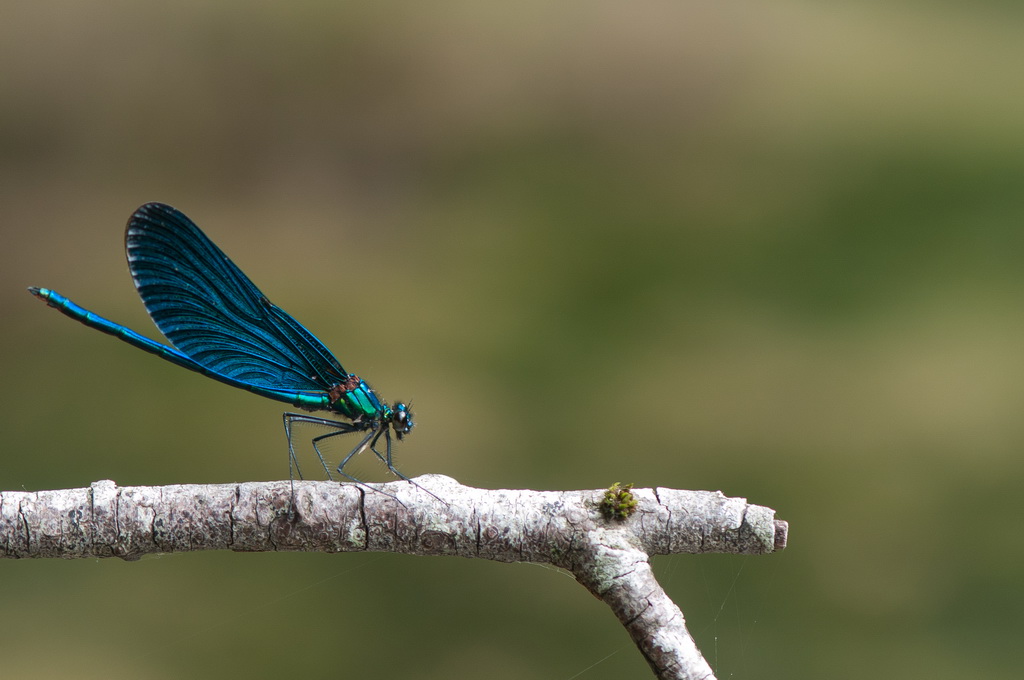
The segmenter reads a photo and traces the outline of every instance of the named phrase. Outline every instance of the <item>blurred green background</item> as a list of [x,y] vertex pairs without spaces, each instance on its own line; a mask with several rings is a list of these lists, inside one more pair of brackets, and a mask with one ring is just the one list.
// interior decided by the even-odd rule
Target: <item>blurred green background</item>
[[[406,474],[443,473],[477,487],[598,488],[617,482],[724,491],[773,508],[791,524],[791,548],[767,557],[681,556],[657,558],[654,566],[720,678],[1019,677],[1024,619],[1020,487],[1024,472],[1024,48],[1021,7],[1014,3],[807,3],[569,2],[565,3],[91,2],[7,2],[0,25],[0,247],[2,489],[79,488],[106,477],[126,486],[281,479],[287,471],[280,405],[189,373],[61,317],[25,293],[28,284],[52,287],[92,310],[157,338],[126,272],[122,225],[138,204],[157,199],[185,210],[268,293],[389,399],[413,399],[418,427],[397,453]],[[562,573],[538,566],[387,555],[205,553],[121,561],[11,561],[0,564],[3,675],[22,678],[341,677],[402,678],[647,678],[647,667],[609,611]]]

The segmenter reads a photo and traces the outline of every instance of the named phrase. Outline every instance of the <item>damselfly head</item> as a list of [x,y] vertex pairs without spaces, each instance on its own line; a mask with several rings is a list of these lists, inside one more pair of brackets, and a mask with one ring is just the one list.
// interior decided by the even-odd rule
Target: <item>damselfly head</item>
[[414,426],[413,417],[410,409],[403,403],[396,403],[392,408],[391,424],[399,440],[403,439],[404,435],[409,433]]

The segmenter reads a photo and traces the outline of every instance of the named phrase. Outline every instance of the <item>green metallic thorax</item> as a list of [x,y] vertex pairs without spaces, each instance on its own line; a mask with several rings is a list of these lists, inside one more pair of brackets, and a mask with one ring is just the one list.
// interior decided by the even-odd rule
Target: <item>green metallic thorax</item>
[[354,422],[389,420],[391,416],[391,409],[382,403],[368,384],[354,374],[350,374],[347,380],[332,387],[328,394],[329,403],[328,410],[338,413]]

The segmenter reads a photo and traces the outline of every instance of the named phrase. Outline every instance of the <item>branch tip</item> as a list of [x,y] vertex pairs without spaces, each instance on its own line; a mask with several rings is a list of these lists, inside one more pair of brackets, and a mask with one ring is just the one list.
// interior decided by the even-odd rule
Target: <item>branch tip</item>
[[779,551],[786,548],[788,540],[788,532],[789,526],[787,521],[775,519],[774,522],[775,531],[774,538],[774,551]]

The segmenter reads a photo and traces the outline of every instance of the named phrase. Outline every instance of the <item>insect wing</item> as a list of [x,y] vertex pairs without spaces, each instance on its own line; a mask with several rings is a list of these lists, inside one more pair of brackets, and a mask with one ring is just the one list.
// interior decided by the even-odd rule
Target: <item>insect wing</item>
[[291,316],[271,303],[238,267],[184,214],[165,204],[149,203],[140,207],[129,220],[125,239],[129,266],[138,291],[150,316],[160,330],[176,348],[209,370],[248,384],[266,388],[311,391],[323,391],[344,380],[347,373],[327,348]]

